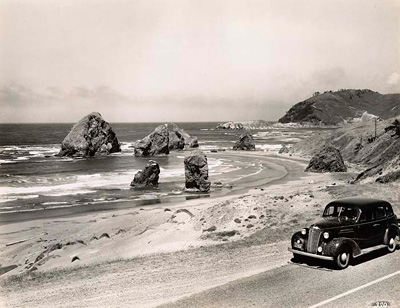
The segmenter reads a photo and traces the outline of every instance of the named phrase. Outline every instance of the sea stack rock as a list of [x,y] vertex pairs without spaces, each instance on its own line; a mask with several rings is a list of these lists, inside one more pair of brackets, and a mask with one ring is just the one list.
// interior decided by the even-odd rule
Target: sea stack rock
[[240,135],[240,136],[233,147],[233,150],[255,150],[255,145],[254,140],[250,132],[247,131]]
[[323,147],[321,151],[312,158],[308,166],[304,172],[316,172],[320,173],[327,172],[346,172],[347,170],[342,157],[339,150],[332,146],[328,145],[329,146]]
[[184,149],[185,145],[185,139],[183,135],[182,131],[176,124],[172,123],[170,123],[169,125],[168,123],[169,137],[169,149],[172,150],[180,150]]
[[196,150],[189,155],[185,157],[184,161],[185,171],[185,187],[189,189],[197,189],[203,192],[209,192],[211,183],[208,179],[208,164],[206,155],[200,150]]
[[169,149],[172,150],[176,149],[180,150],[188,147],[191,148],[195,148],[199,147],[197,137],[193,137],[188,134],[185,130],[180,128],[174,123],[169,123],[167,127],[168,127],[169,133]]
[[152,133],[141,140],[135,145],[135,151],[134,149],[135,156],[146,156],[162,154],[169,154],[169,133],[167,125],[160,125]]
[[142,171],[137,172],[133,180],[129,186],[136,187],[153,186],[157,186],[159,178],[160,170],[159,166],[157,162],[153,160],[149,160],[148,164],[145,167]]
[[111,153],[120,151],[120,145],[115,133],[108,122],[106,122],[98,112],[93,112],[84,117],[74,125],[69,133],[62,142],[61,151],[56,155],[60,156],[83,157],[89,157],[101,155],[106,155]]

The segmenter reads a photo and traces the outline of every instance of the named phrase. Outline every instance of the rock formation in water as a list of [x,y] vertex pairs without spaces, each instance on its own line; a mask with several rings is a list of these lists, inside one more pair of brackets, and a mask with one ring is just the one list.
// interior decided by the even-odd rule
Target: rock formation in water
[[106,122],[98,112],[93,112],[84,117],[74,125],[69,133],[62,142],[61,151],[56,155],[60,156],[81,157],[89,157],[101,155],[106,155],[111,153],[120,151],[120,145],[115,133],[108,122]]
[[136,156],[146,156],[162,154],[169,154],[169,131],[166,125],[160,125],[150,134],[138,142],[136,143],[134,152]]
[[195,148],[199,146],[198,143],[197,137],[193,137],[188,134],[184,129],[180,128],[174,123],[169,123],[168,125],[170,141],[169,139],[169,146],[170,150],[176,149],[191,148]]
[[333,126],[344,123],[346,121],[351,121],[365,117],[366,113],[372,116],[376,116],[383,119],[387,119],[396,116],[400,114],[400,94],[387,94],[383,95],[379,93],[367,89],[359,90],[348,89],[335,92],[329,91],[322,93],[315,92],[313,96],[303,101],[296,104],[291,108],[287,112],[279,121],[281,123],[296,123]]
[[308,166],[305,171],[308,172],[316,172],[320,173],[327,172],[346,172],[347,170],[342,157],[339,150],[332,146],[327,146],[322,148],[320,152],[315,155],[311,160]]
[[239,138],[236,142],[233,147],[233,150],[255,150],[255,145],[253,137],[250,133],[250,132],[247,131],[245,132],[239,136]]
[[216,129],[223,129],[236,130],[240,130],[244,129],[244,127],[242,123],[238,122],[228,122],[226,123],[221,123],[216,126]]
[[202,192],[209,192],[211,184],[208,178],[208,164],[206,155],[202,151],[196,150],[189,155],[185,157],[184,161],[185,171],[185,187],[188,189],[197,189]]
[[181,150],[185,148],[193,148],[198,147],[198,141],[196,137],[192,137],[184,130],[180,128],[174,123],[169,124],[161,125],[156,128],[155,131],[135,144],[135,156],[146,156],[162,154],[169,154],[169,150]]
[[180,150],[184,149],[185,145],[185,139],[183,134],[183,130],[180,129],[176,124],[172,123],[170,123],[169,125],[168,123],[169,137],[169,149],[172,150]]
[[153,186],[157,186],[159,178],[160,170],[159,166],[157,162],[153,160],[149,160],[148,164],[145,167],[142,171],[137,172],[133,180],[129,186],[136,187]]

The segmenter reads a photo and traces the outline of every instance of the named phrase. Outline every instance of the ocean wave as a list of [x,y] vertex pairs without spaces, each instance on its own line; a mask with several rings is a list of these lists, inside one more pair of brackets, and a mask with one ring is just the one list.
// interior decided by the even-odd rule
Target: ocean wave
[[262,144],[260,145],[256,145],[256,149],[260,150],[269,151],[267,150],[274,151],[279,150],[282,146],[281,144]]
[[3,164],[11,164],[16,163],[16,161],[10,160],[0,160],[0,165]]
[[59,205],[57,204],[61,205],[64,204],[68,204],[68,202],[59,201],[56,201],[52,202],[43,202],[42,205]]

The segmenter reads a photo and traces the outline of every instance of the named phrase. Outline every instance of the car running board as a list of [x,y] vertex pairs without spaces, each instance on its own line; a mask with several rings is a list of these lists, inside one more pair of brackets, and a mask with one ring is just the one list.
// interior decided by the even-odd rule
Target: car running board
[[373,251],[380,250],[380,249],[387,248],[387,245],[386,245],[380,244],[382,245],[379,245],[367,248],[361,250],[361,253],[353,257],[356,258],[369,253]]

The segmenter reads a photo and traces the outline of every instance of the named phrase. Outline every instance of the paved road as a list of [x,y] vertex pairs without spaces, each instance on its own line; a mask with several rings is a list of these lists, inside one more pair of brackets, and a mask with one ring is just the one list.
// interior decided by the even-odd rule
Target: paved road
[[387,254],[383,251],[376,252],[359,258],[348,269],[341,271],[331,271],[292,264],[288,264],[279,268],[220,286],[163,306],[164,307],[286,307],[370,307],[377,301],[388,301],[391,307],[400,307],[400,253],[398,249],[395,253]]

